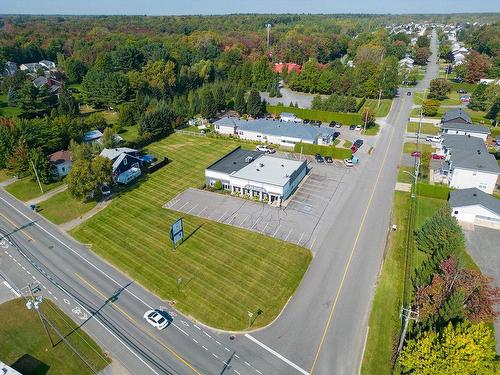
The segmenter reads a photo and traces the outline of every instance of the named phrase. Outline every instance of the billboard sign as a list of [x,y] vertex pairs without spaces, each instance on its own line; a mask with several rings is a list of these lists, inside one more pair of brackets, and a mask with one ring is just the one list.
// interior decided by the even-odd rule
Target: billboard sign
[[175,222],[171,225],[170,230],[170,238],[172,241],[174,246],[174,248],[177,243],[182,241],[183,239],[183,226],[182,217]]

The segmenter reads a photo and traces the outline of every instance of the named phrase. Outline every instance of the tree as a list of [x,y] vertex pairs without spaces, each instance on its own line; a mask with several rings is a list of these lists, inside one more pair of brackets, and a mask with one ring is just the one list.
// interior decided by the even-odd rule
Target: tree
[[74,83],[80,83],[85,75],[87,71],[86,66],[79,60],[72,58],[67,58],[64,62],[64,73],[67,79],[67,82],[71,84]]
[[30,153],[28,148],[24,137],[20,137],[17,143],[13,148],[11,152],[6,161],[7,168],[13,171],[20,178],[30,175]]
[[415,57],[415,63],[418,65],[426,65],[429,57],[430,57],[430,53],[429,49],[425,47],[421,47],[416,50]]
[[125,103],[120,106],[118,118],[117,122],[120,127],[132,126],[136,124],[139,119],[139,110],[138,106],[133,103]]
[[91,168],[94,178],[97,187],[101,186],[105,184],[112,184],[112,172],[113,168],[111,160],[105,157],[101,156],[96,156],[91,163]]
[[128,80],[124,74],[116,72],[112,72],[96,69],[94,66],[85,76],[82,83],[82,89],[84,98],[91,104],[98,106],[105,105],[110,106],[119,104],[125,101],[129,98],[130,90],[130,85]]
[[157,109],[151,112],[146,113],[141,119],[139,125],[139,134],[144,135],[161,136],[170,133],[173,129],[173,122],[174,118],[172,112],[164,102],[161,102]]
[[426,331],[415,339],[408,341],[399,358],[400,363],[403,374],[425,375],[444,374],[495,374],[495,342],[491,330],[484,323],[474,324],[465,322],[454,326],[450,323],[441,333],[433,330]]
[[500,120],[500,97],[496,97],[496,98],[492,104],[488,112],[485,116],[485,118],[487,118],[491,120],[497,125]]
[[92,150],[90,144],[86,143],[78,143],[72,139],[69,144],[69,148],[73,162],[77,161],[78,160],[90,160],[92,157]]
[[100,142],[103,148],[112,148],[116,147],[117,144],[116,135],[112,128],[110,127],[106,127],[108,128],[105,128],[102,136],[100,140]]
[[208,86],[200,91],[200,112],[202,116],[209,119],[215,117],[217,113],[217,104],[215,101],[212,91]]
[[269,83],[273,82],[275,74],[271,69],[270,65],[266,57],[263,56],[253,65],[252,70],[252,78],[253,86],[257,89],[261,90],[265,90]]
[[430,85],[428,98],[430,99],[443,100],[447,98],[447,94],[451,91],[451,88],[447,80],[442,78],[438,78],[430,81]]
[[68,188],[69,193],[74,197],[81,200],[85,200],[92,195],[97,186],[91,166],[91,162],[86,159],[79,159],[74,162],[71,169],[66,177],[66,181]]
[[18,105],[22,112],[23,117],[28,118],[34,117],[40,110],[37,99],[38,95],[38,89],[29,81],[25,81],[21,87],[18,93]]
[[172,90],[176,83],[175,64],[171,61],[165,61],[160,60],[156,61],[149,61],[142,67],[141,74],[142,78],[153,88],[159,90],[163,94],[170,94]]
[[7,99],[8,105],[9,107],[13,107],[16,105],[17,95],[15,88],[13,86],[9,86],[7,94]]
[[486,77],[486,72],[491,65],[491,63],[488,57],[479,53],[479,52],[473,50],[468,56],[466,60],[465,66],[466,72],[465,76],[465,80],[470,83],[476,83],[482,78]]
[[246,111],[246,107],[247,105],[244,96],[244,91],[242,88],[238,88],[238,89],[235,96],[235,100],[234,109],[241,115],[243,115]]
[[375,111],[370,107],[364,107],[362,114],[362,120],[366,123],[367,128],[375,123]]
[[36,170],[36,175],[32,167],[30,170],[31,175],[34,180],[37,175],[41,182],[45,184],[52,182],[53,178],[52,169],[51,171],[51,166],[48,159],[45,155],[40,148],[31,150],[30,155],[30,161],[34,166]]
[[144,62],[144,56],[140,50],[133,46],[127,45],[121,45],[116,50],[111,53],[111,58],[112,64],[114,69],[122,71],[137,70],[141,67]]
[[422,35],[417,38],[417,42],[416,43],[418,47],[429,47],[430,45],[430,39],[427,37]]
[[258,117],[262,114],[262,110],[260,94],[257,90],[251,90],[247,101],[247,113],[253,117]]
[[78,104],[76,100],[67,90],[63,90],[59,96],[58,100],[57,113],[59,115],[66,115],[70,117],[76,117],[79,113],[79,108]]
[[488,85],[483,83],[476,86],[471,96],[471,98],[470,103],[467,105],[470,109],[483,111],[487,109],[487,91]]
[[422,111],[424,115],[429,116],[435,116],[438,112],[440,106],[440,102],[436,100],[432,99],[424,99],[422,103]]

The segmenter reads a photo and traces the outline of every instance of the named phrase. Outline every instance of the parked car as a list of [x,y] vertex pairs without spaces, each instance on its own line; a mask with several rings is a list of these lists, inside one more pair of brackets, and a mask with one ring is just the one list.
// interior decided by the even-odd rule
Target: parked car
[[358,139],[353,143],[354,147],[355,145],[357,149],[358,147],[358,149],[363,145],[364,141],[360,139]]
[[437,154],[433,153],[431,156],[432,159],[439,160],[445,159],[445,155]]
[[270,154],[275,153],[275,150],[272,148],[266,145],[260,145],[256,146],[256,148],[257,151],[265,152]]
[[429,142],[436,143],[440,143],[442,142],[442,138],[438,136],[428,136],[427,138],[426,136],[426,141]]
[[331,156],[325,156],[324,159],[326,163],[333,163],[333,160]]
[[362,128],[361,125],[357,125],[355,128],[355,131],[361,131]]
[[353,167],[353,163],[351,159],[344,159],[344,163],[346,167]]
[[339,137],[340,136],[340,132],[334,132],[333,135],[334,140],[335,139]]
[[322,156],[319,153],[315,155],[315,160],[319,163],[325,162],[324,161],[324,160]]
[[421,152],[419,151],[413,151],[411,154],[412,157],[419,157],[421,156]]
[[350,125],[349,128],[349,130],[355,130],[356,126],[357,125]]
[[408,91],[407,94],[407,96],[411,96],[412,95],[411,91]]
[[310,120],[308,119],[304,119],[303,122],[305,124],[309,124],[310,122]]
[[148,310],[143,316],[146,321],[154,327],[158,329],[159,330],[161,330],[168,326],[173,320],[173,319],[167,312],[158,310],[154,309],[156,310]]
[[351,152],[354,153],[359,149],[353,144],[350,148]]
[[338,123],[337,123],[335,127],[337,128],[341,128],[342,124]]
[[317,121],[311,121],[311,124],[319,127],[320,125],[321,127],[322,123],[320,120],[315,120]]
[[457,93],[462,94],[467,94],[467,91],[463,89],[459,89],[458,91],[457,89]]
[[100,188],[101,193],[103,196],[107,196],[111,194],[111,191],[108,185],[107,184],[103,184]]
[[332,121],[329,123],[329,127],[336,127],[337,123],[336,121]]

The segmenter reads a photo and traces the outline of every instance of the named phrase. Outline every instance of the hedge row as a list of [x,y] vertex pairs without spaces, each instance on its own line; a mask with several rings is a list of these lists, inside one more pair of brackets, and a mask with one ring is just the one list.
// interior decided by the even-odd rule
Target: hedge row
[[440,185],[432,185],[424,183],[419,183],[417,186],[417,194],[420,196],[439,199],[448,200],[449,194],[452,189],[446,186]]
[[357,125],[363,123],[361,115],[356,113],[351,113],[333,112],[317,110],[299,108],[283,106],[279,106],[267,105],[267,112],[275,114],[279,114],[282,112],[287,112],[294,113],[298,117],[302,119],[317,120],[324,122],[328,122],[335,121],[340,123],[344,125]]
[[363,107],[366,102],[366,97],[363,97],[359,102],[356,107],[356,112],[359,112],[362,107]]
[[298,153],[302,153],[306,155],[312,155],[319,154],[323,156],[330,156],[335,159],[344,159],[352,157],[352,153],[350,149],[338,148],[331,146],[318,145],[306,143],[297,143],[294,148],[294,152]]

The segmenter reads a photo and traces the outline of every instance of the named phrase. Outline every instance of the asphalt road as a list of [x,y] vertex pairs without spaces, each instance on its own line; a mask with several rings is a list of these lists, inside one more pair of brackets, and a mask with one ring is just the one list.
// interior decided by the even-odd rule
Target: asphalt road
[[[347,182],[338,189],[323,215],[332,225],[323,227],[317,235],[314,260],[299,289],[276,322],[267,328],[247,336],[216,332],[193,322],[175,311],[153,294],[134,282],[25,206],[0,189],[0,237],[6,235],[9,240],[0,247],[1,256],[0,273],[20,289],[29,282],[39,286],[39,293],[52,299],[90,334],[106,351],[132,374],[292,374],[296,373],[339,374],[356,374],[360,366],[367,329],[368,315],[388,231],[394,188],[407,120],[413,100],[403,89],[401,97],[396,99],[371,155],[359,172],[345,177],[359,180],[355,184]],[[147,325],[142,318],[145,310],[164,306],[174,317],[173,323],[162,332]],[[427,87],[430,79],[436,77],[438,68],[434,61],[430,63],[425,79],[413,91],[420,91]],[[434,36],[431,49],[436,50]]]

